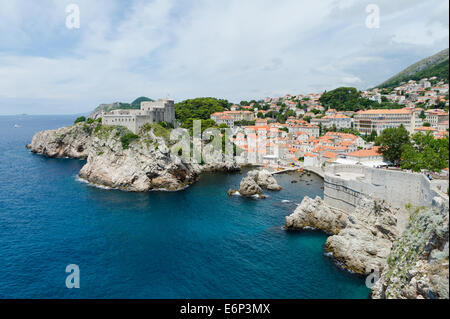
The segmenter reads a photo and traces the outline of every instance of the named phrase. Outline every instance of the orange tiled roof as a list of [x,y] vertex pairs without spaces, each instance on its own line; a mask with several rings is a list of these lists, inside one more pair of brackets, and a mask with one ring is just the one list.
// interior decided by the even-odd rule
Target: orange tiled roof
[[346,154],[349,156],[356,157],[370,157],[383,155],[379,152],[378,147],[373,147],[375,148],[364,150],[360,150]]
[[371,110],[367,110],[361,111],[363,110],[356,112],[359,114],[401,114],[408,114],[412,113],[412,111],[407,109],[373,109]]

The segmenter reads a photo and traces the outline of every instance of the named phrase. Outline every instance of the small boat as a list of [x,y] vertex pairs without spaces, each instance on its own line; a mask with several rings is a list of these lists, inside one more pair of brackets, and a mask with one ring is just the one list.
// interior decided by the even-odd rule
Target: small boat
[[20,128],[20,125],[16,124],[15,123],[14,128]]

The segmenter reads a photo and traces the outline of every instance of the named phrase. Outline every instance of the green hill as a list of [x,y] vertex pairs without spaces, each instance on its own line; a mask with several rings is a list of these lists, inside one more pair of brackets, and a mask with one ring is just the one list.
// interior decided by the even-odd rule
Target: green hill
[[444,80],[448,82],[449,78],[449,50],[448,48],[432,56],[424,59],[412,65],[386,81],[379,85],[378,88],[392,88],[397,86],[404,82],[411,80],[419,80],[423,78],[427,78],[435,76],[440,80]]
[[134,108],[139,109],[141,104],[141,102],[143,102],[148,101],[153,102],[154,100],[147,97],[140,97],[136,99],[131,103],[132,108]]

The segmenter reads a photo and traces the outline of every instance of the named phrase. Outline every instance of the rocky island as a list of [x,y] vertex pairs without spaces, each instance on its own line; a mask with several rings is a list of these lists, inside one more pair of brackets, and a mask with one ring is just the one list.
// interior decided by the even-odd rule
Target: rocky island
[[234,190],[230,189],[228,192],[228,195],[239,194],[245,197],[266,198],[263,194],[263,189],[274,191],[280,191],[282,188],[277,182],[276,180],[269,171],[264,169],[260,170],[256,169],[248,172],[246,177],[242,179],[239,190]]

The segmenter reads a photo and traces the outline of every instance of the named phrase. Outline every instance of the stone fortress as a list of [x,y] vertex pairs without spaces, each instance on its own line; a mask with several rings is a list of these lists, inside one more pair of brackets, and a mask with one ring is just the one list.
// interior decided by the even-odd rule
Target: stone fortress
[[131,131],[136,134],[142,126],[148,123],[154,123],[163,122],[169,123],[175,126],[175,115],[174,100],[158,99],[157,101],[151,102],[147,101],[141,102],[140,109],[119,109],[108,112],[102,112],[101,116],[102,118],[102,124],[109,125],[118,125],[127,127]]

